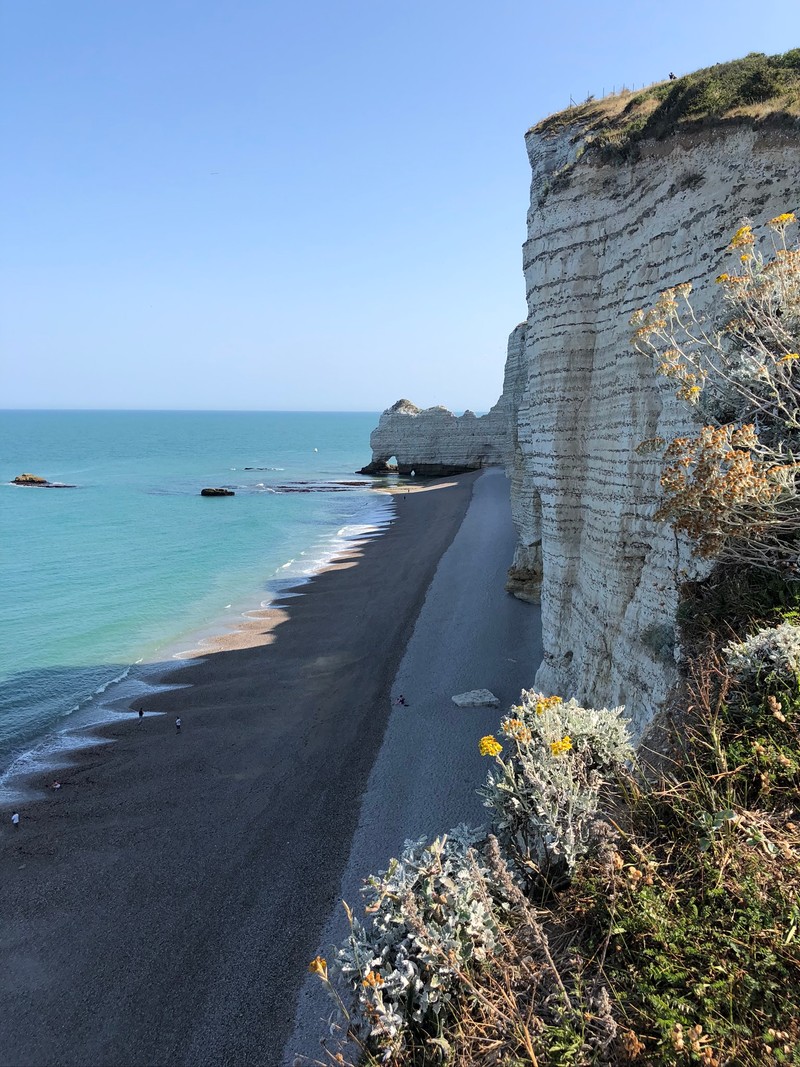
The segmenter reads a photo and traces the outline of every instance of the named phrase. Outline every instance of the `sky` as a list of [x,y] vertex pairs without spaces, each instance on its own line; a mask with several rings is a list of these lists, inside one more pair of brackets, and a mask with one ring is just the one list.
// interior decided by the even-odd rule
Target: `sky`
[[380,411],[402,396],[417,404],[486,411],[500,394],[507,335],[526,315],[522,261],[530,176],[523,135],[532,124],[588,94],[641,85],[757,51],[775,54],[800,45],[798,0],[692,0],[547,3],[516,0],[293,0],[0,0],[0,408],[77,408]]

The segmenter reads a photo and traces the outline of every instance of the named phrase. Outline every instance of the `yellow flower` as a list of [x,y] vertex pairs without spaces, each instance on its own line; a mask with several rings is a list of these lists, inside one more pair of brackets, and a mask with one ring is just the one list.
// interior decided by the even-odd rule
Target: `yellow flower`
[[502,725],[502,732],[508,736],[513,736],[516,730],[523,727],[524,723],[519,718],[511,718],[504,721]]
[[740,256],[740,261],[745,264],[752,259],[752,255],[749,253],[745,253]]
[[782,228],[796,221],[796,215],[792,212],[786,212],[768,221],[768,226],[775,228]]
[[736,232],[731,240],[730,247],[735,248],[754,243],[754,239],[751,226],[747,225],[743,225]]
[[529,742],[532,737],[531,731],[520,718],[511,718],[505,720],[502,725],[503,733],[508,737],[514,738],[519,741],[525,743]]
[[561,739],[550,743],[551,752],[553,756],[558,756],[572,749],[571,739],[569,735],[565,735],[565,737]]
[[362,982],[362,986],[376,988],[384,984],[384,979],[380,974],[370,969],[367,973]]
[[317,956],[309,963],[308,970],[310,973],[319,975],[324,981],[328,980],[327,962],[323,957]]
[[488,735],[481,738],[479,742],[479,751],[482,756],[497,756],[502,750],[502,746],[493,735]]
[[722,273],[716,277],[715,281],[719,284],[729,281],[730,277],[729,273]]
[[546,711],[562,702],[562,698],[556,696],[542,697],[537,702],[534,709],[537,715],[542,715]]
[[800,354],[793,352],[791,352],[784,355],[781,359],[777,360],[778,363],[783,363],[792,361],[800,358]]

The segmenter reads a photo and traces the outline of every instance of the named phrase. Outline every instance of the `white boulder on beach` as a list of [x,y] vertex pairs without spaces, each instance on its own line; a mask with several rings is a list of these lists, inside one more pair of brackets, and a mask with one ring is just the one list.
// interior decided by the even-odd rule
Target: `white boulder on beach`
[[494,707],[499,707],[500,703],[499,699],[487,689],[478,689],[459,694],[452,697],[453,702],[460,707],[479,707],[483,706]]

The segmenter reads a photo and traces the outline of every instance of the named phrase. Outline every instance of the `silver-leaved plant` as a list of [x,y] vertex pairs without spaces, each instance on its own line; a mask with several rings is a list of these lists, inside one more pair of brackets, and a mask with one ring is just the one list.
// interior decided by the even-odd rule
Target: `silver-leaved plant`
[[503,746],[493,736],[481,739],[481,753],[495,757],[496,767],[490,770],[485,787],[479,790],[486,806],[492,810],[495,833],[520,870],[531,879],[557,884],[569,877],[579,859],[587,853],[597,824],[601,786],[633,757],[629,729],[621,707],[610,709],[583,708],[575,701],[523,690],[521,700],[502,721]]
[[796,685],[800,676],[800,626],[786,622],[777,626],[762,629],[743,641],[729,644],[724,650],[726,662],[731,672],[743,681],[776,681],[785,685]]
[[491,897],[503,893],[495,878],[473,846],[485,833],[462,825],[428,844],[425,838],[407,843],[399,859],[392,859],[386,871],[367,879],[364,891],[369,902],[365,910],[369,919],[363,923],[348,909],[352,932],[331,967],[351,990],[354,1002],[349,1024],[370,1051],[388,1059],[397,1054],[414,1034],[439,1035],[452,996],[459,983],[459,972],[485,959],[495,949],[497,932]]

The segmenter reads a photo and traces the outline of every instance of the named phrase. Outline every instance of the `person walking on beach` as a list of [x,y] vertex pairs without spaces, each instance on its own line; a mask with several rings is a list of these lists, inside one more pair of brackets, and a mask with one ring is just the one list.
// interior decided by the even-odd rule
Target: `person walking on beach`
[[18,829],[20,824],[20,816],[18,812],[14,812],[11,817],[11,821],[13,826]]
[[180,733],[182,722],[181,718],[177,717],[175,721],[176,733]]
[[143,720],[143,714],[144,716],[143,708],[140,707],[138,711],[138,719],[140,726]]

